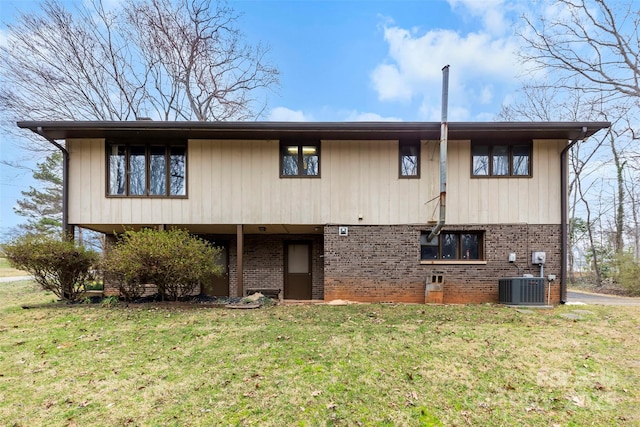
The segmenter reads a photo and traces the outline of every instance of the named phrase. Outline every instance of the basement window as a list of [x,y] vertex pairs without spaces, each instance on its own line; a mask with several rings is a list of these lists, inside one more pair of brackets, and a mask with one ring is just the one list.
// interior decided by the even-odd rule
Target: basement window
[[477,261],[483,259],[483,232],[475,231],[471,232],[467,231],[442,231],[438,236],[434,236],[431,240],[427,240],[431,231],[423,231],[420,236],[421,252],[420,260],[426,260],[461,261],[472,260]]

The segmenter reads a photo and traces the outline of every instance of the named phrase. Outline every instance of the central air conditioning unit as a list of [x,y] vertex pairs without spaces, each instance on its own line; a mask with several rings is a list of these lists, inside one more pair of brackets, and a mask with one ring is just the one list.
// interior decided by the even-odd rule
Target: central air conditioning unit
[[510,278],[499,279],[499,303],[509,305],[545,305],[545,279],[540,277],[516,277]]

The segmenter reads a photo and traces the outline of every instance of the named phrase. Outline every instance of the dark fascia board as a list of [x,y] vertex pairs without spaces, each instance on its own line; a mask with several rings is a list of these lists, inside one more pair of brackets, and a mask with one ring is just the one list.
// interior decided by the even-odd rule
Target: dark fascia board
[[[139,121],[22,121],[17,123],[18,127],[42,134],[51,139],[56,140],[78,138],[169,138],[196,139],[273,139],[304,138],[324,140],[394,140],[402,138],[412,138],[426,140],[440,140],[441,122],[191,122],[183,121],[177,122],[141,120]],[[510,139],[561,139],[572,140],[582,138],[582,129],[586,128],[585,138],[603,129],[610,127],[610,122],[449,122],[448,127],[448,138],[452,140],[489,139],[501,140]]]

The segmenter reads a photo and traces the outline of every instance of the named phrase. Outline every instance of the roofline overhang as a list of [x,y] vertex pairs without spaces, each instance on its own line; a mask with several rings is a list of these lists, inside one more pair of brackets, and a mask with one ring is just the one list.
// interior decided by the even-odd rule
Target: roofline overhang
[[[145,135],[166,138],[205,139],[266,139],[309,138],[330,140],[347,140],[360,139],[383,140],[405,138],[416,138],[426,140],[439,140],[441,123],[437,122],[221,122],[159,121],[141,120],[139,121],[21,121],[17,123],[18,127],[29,130],[55,140],[81,138],[133,138]],[[585,139],[601,130],[611,126],[610,122],[449,122],[449,138],[453,140],[485,139],[500,138],[560,139],[573,140],[581,137],[583,128],[587,129]]]

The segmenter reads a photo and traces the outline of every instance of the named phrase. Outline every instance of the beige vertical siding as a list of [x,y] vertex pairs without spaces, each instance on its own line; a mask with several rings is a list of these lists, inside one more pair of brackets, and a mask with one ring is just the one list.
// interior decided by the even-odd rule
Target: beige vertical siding
[[[70,224],[196,224],[418,224],[438,219],[439,171],[438,142],[421,142],[421,179],[398,179],[398,141],[321,141],[321,178],[279,178],[279,141],[213,141],[189,140],[187,159],[187,199],[140,198],[106,198],[106,165],[104,140],[68,140],[71,155],[70,170]],[[447,201],[447,222],[453,224],[480,223],[560,223],[559,153],[564,141],[537,141],[534,145],[532,178],[502,179],[488,178],[470,179],[470,149],[468,141],[449,141]]]
[[532,178],[470,178],[470,143],[461,141],[449,142],[448,182],[447,191],[447,222],[454,224],[465,224],[486,223],[495,224],[518,223],[543,224],[559,224],[561,215],[560,202],[560,153],[566,141],[534,141],[532,157],[533,161]]

